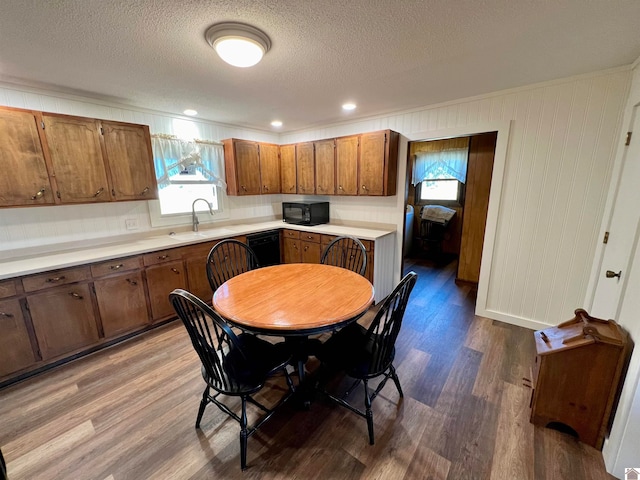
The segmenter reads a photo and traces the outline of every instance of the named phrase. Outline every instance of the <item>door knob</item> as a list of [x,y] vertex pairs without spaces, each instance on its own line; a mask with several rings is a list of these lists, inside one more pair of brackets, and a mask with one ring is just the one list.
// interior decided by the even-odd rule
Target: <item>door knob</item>
[[621,274],[622,272],[620,271],[616,273],[610,270],[607,270],[606,273],[606,278],[614,278],[616,277],[621,278]]

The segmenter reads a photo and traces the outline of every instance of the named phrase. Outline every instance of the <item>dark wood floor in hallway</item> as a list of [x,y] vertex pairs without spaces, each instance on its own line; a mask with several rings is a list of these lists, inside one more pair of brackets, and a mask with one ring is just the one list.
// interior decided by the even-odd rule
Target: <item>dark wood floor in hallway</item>
[[[0,391],[0,445],[8,463],[9,479],[94,479],[98,480],[149,479],[450,479],[608,479],[600,452],[562,433],[529,424],[530,388],[523,385],[523,377],[529,377],[535,354],[531,331],[474,315],[475,293],[469,286],[455,286],[455,262],[437,269],[429,261],[415,260],[404,265],[419,274],[397,343],[396,365],[405,396],[401,401],[393,383],[389,381],[373,404],[376,444],[369,446],[365,420],[319,397],[306,412],[288,403],[249,440],[248,471],[239,471],[239,425],[213,406],[207,407],[200,430],[193,428],[203,387],[198,359],[181,324],[176,322]],[[261,398],[268,402],[276,397],[267,388]],[[276,389],[285,388],[282,378],[273,381]],[[358,390],[349,398],[358,402],[362,397]]]

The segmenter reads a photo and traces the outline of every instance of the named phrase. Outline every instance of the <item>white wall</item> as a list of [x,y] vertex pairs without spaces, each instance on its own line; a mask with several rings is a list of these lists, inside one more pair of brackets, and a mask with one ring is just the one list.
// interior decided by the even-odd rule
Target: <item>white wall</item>
[[[415,132],[477,130],[479,125],[511,122],[490,276],[488,280],[486,306],[487,316],[538,329],[571,318],[575,309],[583,304],[599,233],[624,108],[629,88],[631,72],[630,67],[555,81],[361,121],[282,135],[281,144],[390,128],[412,139]],[[402,232],[404,178],[400,178],[398,199],[381,200],[385,208],[380,210],[377,198],[371,208],[358,212],[358,218],[366,220],[373,216],[386,223],[395,223]],[[332,198],[332,208],[349,210],[351,199]],[[406,171],[403,157],[399,173],[402,177]],[[395,250],[401,252],[400,243]]]
[[[153,133],[177,133],[186,126],[196,126],[200,138],[215,140],[232,137],[283,143],[290,143],[390,128],[412,139],[415,133],[473,130],[484,124],[511,123],[501,195],[499,204],[491,269],[488,279],[486,306],[487,316],[533,327],[558,323],[571,317],[575,308],[583,304],[598,237],[623,112],[631,77],[631,68],[621,68],[492,94],[359,121],[275,136],[271,133],[183,119],[135,108],[107,105],[101,102],[0,85],[0,104],[47,111],[148,124]],[[126,234],[123,217],[137,217],[142,231],[151,230],[145,201],[111,204],[0,210],[0,251],[31,246],[54,245],[64,241],[89,239]],[[406,164],[406,141],[401,142],[397,196],[384,198],[354,198],[330,197],[332,218],[342,221],[394,224],[399,232],[403,231]],[[281,195],[230,199],[231,219],[239,219],[277,214]],[[398,261],[394,276],[398,279],[402,240],[399,234],[396,254]]]

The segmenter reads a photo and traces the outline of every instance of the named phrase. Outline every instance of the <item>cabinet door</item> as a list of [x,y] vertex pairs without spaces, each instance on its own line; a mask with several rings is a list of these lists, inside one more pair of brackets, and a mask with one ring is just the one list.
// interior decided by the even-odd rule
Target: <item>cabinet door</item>
[[90,291],[88,284],[76,284],[47,290],[42,293],[34,294],[27,297],[28,305],[42,358],[46,360],[97,343],[99,336]]
[[116,200],[143,200],[157,198],[156,178],[153,163],[149,130],[147,126],[113,122],[102,121],[103,135],[108,166],[112,182],[111,196]]
[[311,194],[315,193],[315,176],[313,142],[308,142],[304,143],[296,144],[296,163],[298,186],[297,193],[302,194]]
[[58,188],[57,194],[62,203],[85,203],[109,201],[109,191],[106,172],[101,147],[98,120],[50,114],[43,114],[47,142]]
[[293,238],[283,238],[283,259],[284,263],[301,263],[301,255],[300,240]]
[[320,263],[321,253],[321,247],[320,243],[313,242],[301,241],[301,263]]
[[336,138],[336,187],[336,195],[358,195],[358,150],[359,136]]
[[176,315],[175,311],[169,300],[169,295],[175,288],[187,289],[186,278],[183,263],[181,260],[168,263],[157,265],[146,269],[147,283],[153,321],[170,317]]
[[373,132],[375,133],[361,135],[360,140],[359,179],[359,195],[384,195],[385,160],[386,132]]
[[45,205],[54,203],[54,195],[50,183],[38,129],[36,116],[32,112],[6,109],[0,109],[0,165],[2,165],[2,175],[0,175],[0,207],[31,205]]
[[206,303],[211,304],[213,293],[207,277],[206,266],[206,254],[203,258],[189,258],[186,262],[188,285],[188,290]]
[[331,195],[335,194],[335,141],[332,139],[314,143],[315,157],[316,181],[316,194]]
[[295,145],[284,145],[280,147],[281,184],[281,189],[282,193],[290,193],[292,194],[298,192],[296,187],[297,183],[296,170]]
[[234,140],[235,161],[238,181],[238,195],[257,195],[261,193],[259,154],[258,143],[238,140]]
[[280,184],[280,173],[279,150],[278,145],[270,144],[259,144],[260,174],[262,185],[261,194],[269,194],[280,193],[281,189]]
[[147,311],[146,300],[141,272],[135,271],[113,277],[96,280],[94,286],[104,333],[107,338],[136,329],[149,323],[149,316]]
[[0,332],[3,332],[0,336],[0,378],[25,368],[36,362],[36,358],[33,351],[20,305],[17,299],[0,301]]

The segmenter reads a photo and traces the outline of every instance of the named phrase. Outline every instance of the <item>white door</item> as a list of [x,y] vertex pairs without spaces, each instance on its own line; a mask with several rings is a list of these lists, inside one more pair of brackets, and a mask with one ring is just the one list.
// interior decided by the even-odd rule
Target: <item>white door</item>
[[593,303],[590,313],[593,316],[608,319],[617,319],[620,312],[620,296],[628,280],[628,273],[632,261],[631,254],[640,233],[639,227],[640,211],[640,106],[635,106],[633,114],[632,126],[636,130],[631,139],[630,145],[625,147],[626,151],[609,229],[609,238],[604,250],[603,260],[595,291]]
[[[640,106],[635,106],[632,118],[632,126],[636,130],[625,153],[610,226],[609,240],[605,248],[602,265],[590,314],[597,317],[616,320],[629,334],[636,344],[629,366],[610,435],[605,444],[603,451],[607,471],[619,478],[624,478],[625,468],[640,466],[640,425],[640,349],[638,345],[640,337],[640,247]],[[606,276],[608,270],[616,274],[621,271],[620,277]]]

